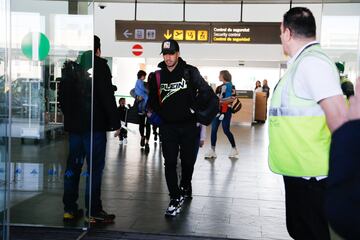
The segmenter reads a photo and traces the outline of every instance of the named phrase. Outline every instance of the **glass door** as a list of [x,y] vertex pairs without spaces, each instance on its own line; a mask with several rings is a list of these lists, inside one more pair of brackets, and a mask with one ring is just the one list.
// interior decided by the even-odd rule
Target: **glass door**
[[[87,94],[86,106],[79,108],[79,113],[83,108],[91,110],[92,78],[91,74],[93,41],[93,1],[11,0],[11,47],[10,51],[11,57],[10,63],[11,69],[11,142],[10,187],[11,225],[27,225],[83,228],[88,226],[83,216],[85,209],[85,186],[92,173],[87,172],[86,162],[92,161],[83,156],[75,161],[83,166],[78,174],[66,166],[69,155],[69,148],[72,147],[69,134],[64,127],[64,114],[65,104],[61,105],[60,100],[64,93],[70,94],[70,104],[78,102]],[[86,93],[80,91],[68,93],[69,87],[61,88],[67,84],[74,84],[81,77],[81,86],[86,85]],[[65,203],[71,202],[73,211],[66,210]],[[64,188],[73,193],[64,195]],[[86,130],[91,135],[91,123]],[[82,75],[76,78],[80,68]],[[72,116],[67,114],[66,118],[70,120]],[[67,105],[69,105],[69,97],[67,97]],[[71,219],[71,214],[76,217]],[[80,209],[84,210],[82,215]],[[86,70],[84,65],[86,61]]]
[[360,3],[328,3],[323,5],[322,19],[321,26],[321,44],[323,48],[332,58],[338,64],[342,81],[348,80],[354,83],[359,73],[359,58],[360,36]]
[[9,182],[7,179],[8,175],[9,155],[9,98],[9,83],[7,63],[8,63],[8,36],[9,4],[10,0],[0,0],[0,27],[1,31],[0,40],[0,239],[8,239],[8,207],[7,203],[9,186]]

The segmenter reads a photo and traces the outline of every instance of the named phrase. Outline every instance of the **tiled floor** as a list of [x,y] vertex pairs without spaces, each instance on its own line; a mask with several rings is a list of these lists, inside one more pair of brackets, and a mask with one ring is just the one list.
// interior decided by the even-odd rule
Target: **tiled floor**
[[[117,139],[109,135],[106,165],[103,180],[103,191],[102,195],[104,207],[108,211],[114,212],[117,216],[115,224],[103,227],[103,229],[127,231],[134,232],[165,233],[187,235],[255,239],[290,239],[286,231],[284,205],[284,192],[282,178],[270,172],[267,163],[267,134],[265,125],[257,125],[252,127],[246,126],[236,126],[232,127],[240,154],[238,159],[229,159],[227,155],[231,148],[221,129],[218,134],[217,160],[205,160],[204,155],[209,146],[209,135],[205,147],[201,149],[195,166],[193,181],[193,200],[185,204],[183,211],[180,216],[172,219],[164,218],[164,212],[169,200],[164,174],[163,160],[161,156],[161,145],[151,140],[150,151],[147,155],[139,146],[139,136],[129,134],[129,143],[125,146],[120,146]],[[12,223],[18,223],[61,226],[62,206],[61,202],[63,165],[66,155],[58,149],[66,149],[63,141],[59,140],[44,146],[36,146],[28,145],[21,147],[17,153],[20,155],[24,147],[39,158],[27,157],[23,162],[35,162],[43,166],[39,171],[45,173],[37,178],[38,188],[27,190],[32,196],[19,202],[12,208]],[[24,191],[19,185],[21,181],[13,185],[19,193]],[[52,172],[48,169],[56,169],[56,174],[48,174]],[[82,222],[71,226],[83,226]],[[131,126],[134,130],[137,126]]]

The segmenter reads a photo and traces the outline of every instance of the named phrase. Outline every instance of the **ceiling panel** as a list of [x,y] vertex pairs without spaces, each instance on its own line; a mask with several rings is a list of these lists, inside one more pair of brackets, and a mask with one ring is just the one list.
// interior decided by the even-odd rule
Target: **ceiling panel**
[[[242,2],[248,4],[288,4],[291,2],[288,0],[242,0],[244,1],[238,0],[185,0],[185,2],[185,3],[194,4],[239,4]],[[293,0],[292,3],[295,4],[299,4],[308,3],[306,4],[315,3],[360,3],[360,0]],[[183,4],[184,0],[137,0],[138,3],[176,3]],[[96,0],[93,2],[110,2],[129,3],[133,3],[136,1],[134,0]],[[74,2],[74,1],[83,2],[91,2],[91,0],[67,0]],[[63,0],[51,0],[54,1],[65,1]],[[48,1],[50,0],[45,0]]]
[[[185,4],[186,3],[197,4],[232,4],[241,3],[242,1],[240,0],[189,0],[185,0]],[[306,0],[293,0],[292,2],[293,4],[304,3],[360,3],[360,0]],[[291,2],[288,0],[243,0],[243,4],[244,3],[251,4],[269,4],[273,3],[278,4],[288,4]],[[139,0],[136,2],[140,3],[183,3],[184,1],[182,0]],[[135,2],[134,0],[98,0],[95,2]]]

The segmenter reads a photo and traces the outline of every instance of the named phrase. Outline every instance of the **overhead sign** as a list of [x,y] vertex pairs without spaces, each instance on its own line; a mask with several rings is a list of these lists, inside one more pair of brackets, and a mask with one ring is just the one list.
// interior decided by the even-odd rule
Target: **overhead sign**
[[212,30],[212,37],[211,41],[214,43],[240,43],[263,44],[280,44],[280,32],[279,23],[224,23],[214,23],[211,24]]
[[143,51],[143,47],[139,44],[135,44],[132,48],[132,52],[135,56],[139,56],[142,55]]
[[115,24],[116,36],[116,41],[128,41],[151,42],[160,42],[169,39],[186,42],[205,43],[230,43],[253,44],[281,44],[279,34],[280,36],[280,23],[215,23],[181,22],[165,22],[143,21],[128,21],[116,20]]
[[188,23],[176,22],[168,23],[160,22],[138,21],[124,21],[116,20],[116,41],[128,41],[151,42],[161,42],[167,39],[173,39],[178,41],[195,42],[210,42],[209,34],[210,30],[210,25],[207,23]]

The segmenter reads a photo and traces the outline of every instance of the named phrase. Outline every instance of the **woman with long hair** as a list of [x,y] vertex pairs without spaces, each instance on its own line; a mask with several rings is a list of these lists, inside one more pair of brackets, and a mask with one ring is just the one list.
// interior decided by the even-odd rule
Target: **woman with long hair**
[[[230,125],[232,113],[231,104],[231,100],[228,99],[234,94],[232,82],[231,83],[232,77],[228,70],[222,70],[219,75],[219,79],[223,84],[218,87],[216,92],[219,97],[220,101],[221,111],[219,116],[215,117],[212,122],[211,129],[211,148],[204,158],[216,158],[216,154],[215,150],[217,138],[217,133],[220,123],[222,123],[222,127],[224,132],[228,139],[232,147],[230,152],[229,157],[233,158],[237,156],[238,152],[236,148],[234,137],[230,130]],[[227,105],[226,108],[224,108],[224,105]],[[225,109],[227,111],[222,112]]]

